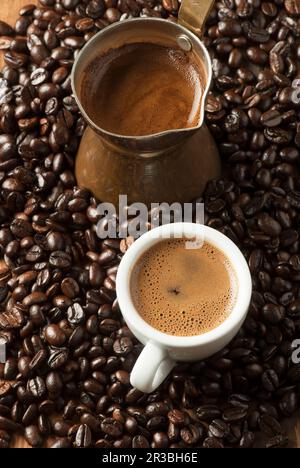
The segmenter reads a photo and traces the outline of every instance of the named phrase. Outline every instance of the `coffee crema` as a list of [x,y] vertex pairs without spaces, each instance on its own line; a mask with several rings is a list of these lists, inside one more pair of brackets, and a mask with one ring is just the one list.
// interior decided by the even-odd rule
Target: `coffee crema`
[[203,88],[202,84],[204,71],[194,56],[193,52],[185,52],[179,48],[172,48],[156,44],[142,43],[133,43],[109,51],[93,60],[85,72],[81,87],[83,105],[88,115],[96,125],[109,132],[125,136],[145,136],[170,130],[197,126],[199,122]]
[[216,247],[206,242],[198,249],[186,249],[186,239],[172,239],[159,242],[151,248],[139,258],[132,272],[130,287],[134,305],[141,317],[154,328],[166,334],[178,336],[191,336],[203,334],[217,327],[228,318],[236,302],[237,294],[237,279],[235,271],[227,257]]

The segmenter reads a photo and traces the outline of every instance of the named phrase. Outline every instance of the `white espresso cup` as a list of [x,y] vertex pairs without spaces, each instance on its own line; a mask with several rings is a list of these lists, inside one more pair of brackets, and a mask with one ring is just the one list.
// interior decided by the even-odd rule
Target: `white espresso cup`
[[[149,231],[136,240],[123,257],[119,267],[116,282],[117,297],[122,314],[129,328],[138,340],[146,345],[137,360],[131,374],[131,385],[143,392],[150,393],[160,385],[171,371],[178,361],[195,361],[204,359],[218,352],[232,340],[241,327],[246,317],[252,295],[252,285],[250,272],[246,261],[243,255],[236,245],[226,236],[214,229],[204,225],[184,222],[164,225]],[[139,314],[138,308],[134,305],[131,294],[131,278],[133,270],[143,254],[155,244],[169,238],[178,238],[195,239],[201,242],[206,241],[221,251],[227,258],[235,271],[237,279],[237,294],[235,304],[229,316],[220,325],[208,332],[195,336],[173,336],[159,331],[148,324]],[[192,243],[186,247],[193,248]]]

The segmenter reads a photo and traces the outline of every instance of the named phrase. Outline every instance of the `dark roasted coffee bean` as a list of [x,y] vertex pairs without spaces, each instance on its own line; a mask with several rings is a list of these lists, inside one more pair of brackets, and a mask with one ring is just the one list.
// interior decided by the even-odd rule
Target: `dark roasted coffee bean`
[[63,237],[59,232],[53,231],[49,233],[48,233],[46,238],[47,242],[47,245],[50,251],[56,251],[64,247],[64,241]]
[[63,384],[59,374],[56,372],[50,372],[47,376],[46,381],[46,385],[47,389],[51,395],[58,395],[61,390],[63,386]]
[[266,370],[262,376],[262,383],[264,387],[267,391],[274,391],[278,388],[279,384],[278,376],[277,376],[276,372],[271,369],[267,370]]
[[61,367],[67,362],[68,358],[68,351],[65,347],[60,349],[54,350],[52,351],[48,360],[48,364],[51,369],[57,369]]
[[27,384],[27,388],[34,397],[41,398],[43,397],[46,391],[45,383],[41,377],[35,377],[37,378],[30,379]]
[[242,31],[241,26],[239,22],[235,20],[228,19],[218,23],[218,29],[220,33],[224,36],[235,37],[240,35]]
[[0,36],[11,36],[15,35],[15,31],[14,30],[10,25],[3,21],[0,21]]
[[223,444],[217,438],[213,437],[208,437],[204,440],[203,444],[203,448],[211,448],[209,449],[216,448],[224,448]]
[[65,38],[64,41],[65,46],[69,47],[73,49],[78,49],[82,47],[85,43],[85,42],[84,38],[77,36],[69,36]]
[[10,49],[11,44],[12,40],[10,37],[8,37],[2,36],[0,39],[0,50],[6,50]]
[[50,448],[55,449],[61,449],[72,448],[72,446],[71,442],[68,438],[64,437],[56,440],[50,447]]
[[267,414],[265,414],[261,417],[260,424],[260,429],[269,436],[271,437],[276,435],[281,434],[282,430],[281,426],[277,419]]
[[52,78],[52,82],[56,84],[59,84],[64,82],[68,75],[68,70],[67,68],[62,66],[62,67],[57,68],[53,73]]
[[197,408],[197,414],[200,420],[202,420],[206,421],[211,420],[215,418],[217,418],[221,415],[221,411],[220,410],[217,406],[209,405],[204,405]]
[[242,408],[236,407],[237,408],[234,407],[224,410],[223,415],[224,422],[225,421],[230,423],[240,421],[245,419],[247,415],[247,410]]
[[76,447],[81,448],[89,448],[92,442],[92,435],[89,427],[85,424],[81,424],[78,429],[76,435],[75,439],[75,443]]
[[158,415],[167,415],[170,409],[168,404],[163,402],[155,402],[146,406],[146,412],[148,416],[152,417]]
[[281,114],[278,111],[274,110],[269,110],[271,111],[267,111],[261,115],[261,121],[264,126],[269,127],[275,127],[280,125],[282,120]]
[[1,397],[9,393],[11,389],[11,385],[10,384],[8,381],[0,381],[0,397]]
[[95,24],[94,20],[91,18],[85,17],[78,20],[75,25],[76,29],[81,32],[86,32],[91,30],[94,28]]
[[252,448],[254,444],[254,439],[255,441],[254,434],[251,432],[247,431],[246,433],[245,431],[240,441],[239,446],[242,448]]
[[133,436],[132,443],[132,448],[149,448],[150,445],[149,444],[148,440],[142,435],[138,435],[134,437]]
[[84,321],[85,315],[83,310],[80,304],[76,303],[73,304],[73,305],[68,308],[68,320],[71,325],[78,325]]
[[58,436],[63,437],[67,436],[70,429],[70,423],[68,423],[65,421],[60,420],[56,420],[52,425],[53,430],[54,434]]
[[63,332],[58,326],[53,324],[54,325],[48,325],[45,330],[45,337],[48,343],[53,346],[61,346],[65,342],[66,338],[65,334]]
[[101,426],[101,430],[106,434],[110,436],[110,437],[117,438],[121,436],[123,431],[122,426],[119,422],[114,419],[110,418],[107,418],[102,421]]
[[29,445],[31,445],[33,447],[41,447],[43,443],[43,439],[39,431],[37,426],[33,425],[25,427],[24,436]]
[[19,424],[10,419],[0,415],[0,430],[4,430],[10,432],[17,432],[20,428]]
[[51,266],[65,269],[70,267],[71,263],[71,259],[70,255],[65,252],[59,250],[52,253],[51,254],[49,258],[49,262]]
[[185,427],[180,430],[180,435],[184,443],[188,445],[192,445],[197,443],[199,439],[200,435],[200,433],[197,427],[198,426],[192,425],[187,426],[189,427]]
[[48,56],[48,52],[45,46],[41,45],[35,45],[31,48],[30,53],[32,58],[34,62],[38,65],[40,65],[43,61]]
[[292,15],[300,15],[300,6],[297,0],[285,0],[284,3],[284,5],[288,13]]
[[47,353],[44,349],[40,349],[35,355],[30,362],[29,365],[30,370],[36,371],[35,370],[40,368],[45,362],[47,357]]
[[27,64],[28,60],[28,55],[26,54],[21,53],[12,51],[5,53],[4,58],[5,63],[12,68],[17,70],[23,67]]
[[114,342],[113,347],[115,354],[119,355],[124,356],[128,355],[132,350],[133,345],[131,339],[128,337],[123,337],[119,339],[118,339]]
[[4,431],[5,430],[0,430],[0,448],[9,448],[10,443],[11,439],[11,437],[8,432]]
[[186,417],[184,413],[176,409],[173,410],[171,410],[168,414],[168,420],[176,426],[183,426],[186,420]]
[[62,292],[68,297],[71,299],[76,297],[79,293],[80,290],[79,289],[78,283],[74,279],[70,277],[66,277],[62,282],[61,287]]
[[223,439],[223,438],[228,436],[230,430],[228,424],[221,420],[216,419],[214,420],[213,420],[209,426],[209,433],[214,437]]
[[22,325],[24,321],[24,317],[21,309],[16,307],[15,307],[10,310],[0,313],[0,327],[5,330],[20,328]]
[[42,414],[42,415],[39,416],[38,421],[38,428],[40,432],[43,436],[49,436],[49,435],[51,431],[51,425],[49,420],[47,416]]

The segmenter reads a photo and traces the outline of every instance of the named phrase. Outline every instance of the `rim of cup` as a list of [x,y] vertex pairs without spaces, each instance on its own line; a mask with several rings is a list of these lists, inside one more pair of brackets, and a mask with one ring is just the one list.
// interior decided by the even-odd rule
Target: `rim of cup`
[[[183,222],[179,223],[168,224],[152,229],[137,239],[124,255],[119,266],[116,281],[116,288],[118,301],[123,317],[128,325],[150,340],[158,343],[165,347],[192,347],[196,345],[205,345],[220,339],[228,334],[244,320],[250,303],[252,292],[252,281],[248,265],[241,251],[227,236],[212,228],[200,224]],[[219,326],[203,334],[190,336],[180,336],[170,335],[157,330],[146,322],[139,314],[133,302],[131,295],[131,278],[133,270],[140,257],[155,244],[171,238],[192,238],[196,236],[206,241],[222,251],[230,262],[236,274],[238,288],[236,301],[230,314]]]

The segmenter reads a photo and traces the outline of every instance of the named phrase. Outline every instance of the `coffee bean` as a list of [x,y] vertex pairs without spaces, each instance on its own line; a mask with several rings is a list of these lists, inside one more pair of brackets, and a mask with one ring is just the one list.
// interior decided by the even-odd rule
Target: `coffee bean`
[[10,49],[10,46],[12,41],[10,37],[9,37],[4,36],[0,37],[0,50],[6,50]]
[[134,242],[134,238],[132,237],[127,237],[126,239],[122,239],[120,243],[120,249],[122,253],[125,253],[130,247]]
[[78,49],[82,47],[85,43],[85,42],[84,38],[77,36],[69,36],[65,38],[64,42],[65,46],[69,47],[73,49]]
[[66,339],[66,337],[62,330],[57,326],[57,325],[53,324],[52,325],[48,325],[45,330],[45,337],[48,343],[53,346],[59,346],[63,345]]
[[52,76],[52,82],[55,84],[59,84],[63,83],[66,79],[68,75],[68,70],[67,68],[62,66],[62,67],[57,68],[53,73]]
[[279,380],[277,375],[275,371],[271,369],[267,370],[266,370],[262,376],[262,383],[264,387],[267,391],[274,391],[278,388],[279,384]]
[[282,120],[282,118],[279,112],[275,110],[271,110],[264,112],[261,116],[261,121],[264,126],[269,127],[276,127],[280,125]]
[[44,293],[40,292],[33,292],[27,296],[23,299],[23,305],[27,307],[36,304],[41,304],[47,301],[47,297]]
[[58,90],[57,86],[51,83],[44,83],[39,86],[38,91],[39,98],[40,98],[42,102],[44,102],[51,98],[56,97],[57,97],[58,91]]
[[[26,412],[22,411],[22,408],[20,402],[18,401],[16,405],[14,407],[14,413],[15,417],[21,420],[23,425],[28,426],[34,423],[38,416],[38,408],[37,404],[33,403],[29,404],[25,411]],[[20,398],[20,393],[19,396]]]
[[240,421],[245,419],[247,415],[247,409],[245,409],[237,407],[238,408],[232,407],[230,409],[230,407],[223,411],[223,417],[224,421],[232,423],[233,422]]
[[199,439],[200,435],[198,428],[194,425],[190,425],[190,426],[183,428],[180,431],[180,435],[184,443],[185,443],[188,445],[192,445],[197,443]]
[[66,269],[70,267],[71,263],[71,259],[70,255],[65,252],[59,250],[54,252],[50,254],[49,261],[50,265],[54,267]]
[[71,325],[78,325],[84,321],[85,316],[84,312],[82,308],[79,303],[74,303],[73,305],[68,308],[68,320]]
[[24,317],[21,309],[16,307],[15,307],[10,310],[1,313],[0,316],[0,325],[3,330],[12,329],[20,328],[22,325],[24,321]]
[[218,31],[224,36],[235,37],[240,35],[242,31],[241,26],[241,25],[238,21],[231,19],[227,19],[227,20],[219,22],[218,25]]
[[38,65],[40,65],[48,56],[48,52],[46,48],[46,47],[41,44],[39,45],[35,45],[31,48],[30,53],[33,61]]
[[0,36],[11,36],[15,35],[15,31],[14,30],[10,25],[3,21],[0,21]]
[[277,420],[273,417],[268,415],[269,414],[264,414],[261,418],[260,423],[260,427],[263,432],[272,437],[272,436],[276,435],[281,434],[282,430],[281,426]]
[[168,413],[168,418],[170,422],[176,426],[183,426],[185,422],[186,418],[184,413],[176,409],[174,409]]
[[30,362],[29,365],[30,370],[35,370],[40,368],[45,362],[47,358],[47,354],[45,350],[43,348],[36,353]]
[[132,343],[131,339],[128,337],[123,337],[121,338],[116,340],[114,343],[113,347],[115,354],[125,356],[129,354],[131,352],[133,344]]
[[74,298],[78,295],[80,290],[78,284],[73,278],[67,277],[62,281],[61,288],[62,292],[68,297],[72,299],[73,298]]
[[57,369],[61,367],[67,362],[68,358],[68,351],[65,347],[60,349],[54,350],[52,351],[48,360],[48,364],[51,369]]
[[269,303],[271,304],[266,304],[263,308],[263,314],[264,318],[268,323],[273,324],[278,324],[284,317],[284,308],[275,304]]
[[2,430],[10,432],[17,432],[20,428],[19,424],[10,419],[0,415],[0,430]]
[[138,435],[134,437],[133,436],[132,443],[132,448],[149,448],[149,443],[146,438],[142,435]]
[[0,433],[0,448],[9,448],[10,440],[11,442],[11,437],[8,432],[1,430]]
[[76,29],[81,32],[86,32],[91,30],[94,28],[95,24],[94,20],[91,18],[85,17],[78,20],[75,25]]
[[28,444],[32,446],[33,447],[41,447],[43,443],[43,439],[37,427],[38,426],[33,425],[25,427],[24,436]]
[[107,418],[102,421],[101,425],[101,429],[103,432],[111,437],[115,438],[120,437],[123,431],[122,426],[119,422],[114,419],[111,418]]
[[33,231],[32,227],[28,221],[24,219],[20,218],[15,218],[17,219],[14,219],[10,227],[11,232],[17,237],[21,238],[26,237],[31,235]]
[[45,383],[41,377],[35,377],[37,378],[30,379],[28,382],[27,387],[30,392],[34,397],[41,398],[43,397],[46,391]]
[[288,13],[292,15],[296,15],[296,16],[300,15],[300,6],[297,0],[285,0],[284,3],[284,5]]
[[212,437],[207,437],[204,441],[202,446],[204,447],[202,448],[224,448],[223,444],[216,438]]
[[17,70],[23,67],[27,64],[28,60],[28,58],[27,54],[20,53],[12,51],[5,53],[4,58],[5,63],[12,68]]
[[9,382],[5,381],[0,381],[0,397],[4,396],[10,392],[11,388],[11,386]]
[[213,436],[217,438],[221,438],[221,439],[228,436],[229,434],[229,429],[230,431],[228,424],[221,420],[216,419],[214,420],[213,420],[209,426],[209,431],[211,434]]

